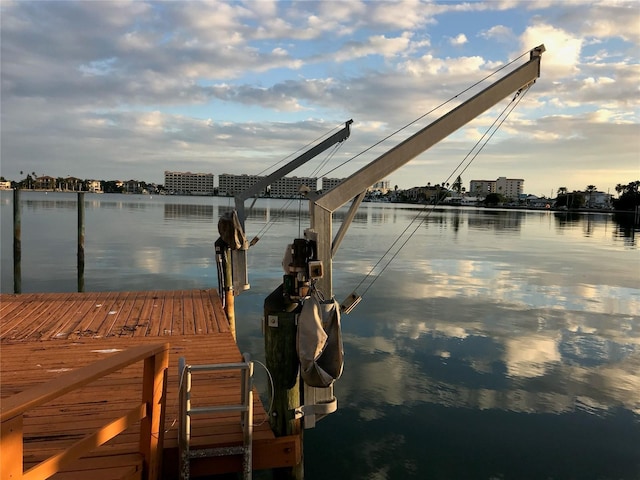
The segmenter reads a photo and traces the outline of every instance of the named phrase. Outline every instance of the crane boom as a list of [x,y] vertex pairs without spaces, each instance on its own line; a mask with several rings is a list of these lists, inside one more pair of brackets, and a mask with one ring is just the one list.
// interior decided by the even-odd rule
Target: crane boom
[[248,199],[256,195],[265,188],[294,170],[332,146],[345,140],[350,136],[350,125],[354,122],[350,118],[345,124],[343,128],[320,143],[314,146],[271,174],[261,179],[256,183],[247,189],[235,195],[234,200],[239,220],[244,230],[246,216],[244,202]]
[[[318,287],[328,298],[332,297],[332,259],[342,238],[349,224],[343,224],[335,241],[332,242],[332,213],[351,199],[355,199],[351,209],[353,213],[362,200],[364,191],[371,186],[402,166],[481,114],[509,95],[520,90],[534,82],[540,75],[540,58],[545,49],[544,44],[530,50],[530,57],[527,62],[508,74],[380,156],[350,176],[334,188],[316,198],[310,197],[311,227],[310,231],[317,243],[317,256],[324,269],[324,275],[318,281]],[[345,221],[349,221],[354,216],[350,213]]]
[[[353,122],[352,118],[346,122],[344,127],[321,142],[307,150],[291,161],[271,174],[261,179],[256,183],[247,189],[234,196],[237,217],[244,234],[246,216],[245,209],[245,201],[250,198],[256,195],[265,188],[318,155],[332,146],[345,140],[350,136],[350,126]],[[239,295],[241,292],[249,289],[247,266],[247,253],[248,245],[244,245],[243,248],[231,250],[231,259],[233,275],[231,280],[233,284],[232,289],[235,295]],[[257,241],[257,236],[252,242]],[[227,288],[232,287],[227,284]]]

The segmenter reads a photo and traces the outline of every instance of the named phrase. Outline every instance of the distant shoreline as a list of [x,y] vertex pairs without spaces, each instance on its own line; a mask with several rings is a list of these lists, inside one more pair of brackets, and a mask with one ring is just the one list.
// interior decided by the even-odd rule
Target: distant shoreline
[[[572,209],[518,206],[510,206],[461,205],[439,204],[435,207],[462,208],[478,208],[500,210],[546,211],[557,213],[589,213],[634,214],[635,210],[622,210],[595,208],[578,208]],[[63,191],[59,190],[37,189],[19,189],[23,192],[66,194],[80,193],[102,195],[107,192],[74,191],[70,190]],[[234,198],[230,196],[208,195],[197,195],[155,194],[164,196],[171,197],[203,197]],[[378,203],[382,204],[387,203],[395,204],[402,203],[409,205],[425,205],[424,203],[400,202],[370,202],[365,200],[365,203]],[[108,193],[114,195],[124,195],[153,196],[154,194],[130,193],[123,192],[121,193]],[[290,200],[290,198],[278,197],[259,197],[259,199],[276,200]],[[3,191],[12,191],[15,189],[0,189]]]

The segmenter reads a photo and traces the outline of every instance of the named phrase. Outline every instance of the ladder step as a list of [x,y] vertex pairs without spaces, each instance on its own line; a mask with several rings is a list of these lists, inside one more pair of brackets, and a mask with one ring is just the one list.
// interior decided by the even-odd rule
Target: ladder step
[[197,407],[191,407],[187,414],[192,416],[193,415],[211,413],[241,412],[245,412],[249,410],[249,405],[239,404],[241,405],[227,405],[219,406]]
[[248,449],[248,447],[240,446],[232,446],[228,447],[223,447],[203,449],[193,450],[189,450],[189,458],[201,458],[216,457],[234,455],[240,455],[245,453]]

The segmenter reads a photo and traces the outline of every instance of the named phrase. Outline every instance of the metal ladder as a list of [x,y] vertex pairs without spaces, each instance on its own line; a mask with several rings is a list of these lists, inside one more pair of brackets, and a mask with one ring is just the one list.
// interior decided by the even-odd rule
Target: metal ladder
[[[253,364],[250,360],[249,354],[245,353],[243,357],[243,362],[233,363],[194,365],[187,365],[184,357],[179,358],[179,427],[178,442],[179,446],[180,480],[190,480],[190,459],[195,458],[202,458],[243,454],[243,480],[251,480],[252,476],[253,405]],[[191,417],[194,415],[212,413],[227,413],[230,412],[240,412],[243,435],[243,445],[224,447],[200,449],[190,449],[191,429]],[[198,371],[221,371],[224,370],[241,370],[241,404],[195,407],[191,407],[191,381],[192,373]]]

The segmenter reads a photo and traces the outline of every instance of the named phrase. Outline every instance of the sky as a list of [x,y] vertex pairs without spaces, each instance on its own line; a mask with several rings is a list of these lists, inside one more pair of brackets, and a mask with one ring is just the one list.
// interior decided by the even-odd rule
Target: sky
[[[27,174],[164,183],[164,170],[221,174],[266,174],[353,118],[350,138],[289,175],[342,178],[350,175],[511,69],[527,61],[529,50],[544,43],[540,77],[505,118],[500,114],[514,106],[511,96],[385,178],[393,189],[455,181],[459,174],[467,190],[471,180],[494,180],[499,177],[524,179],[524,192],[554,197],[559,187],[583,191],[588,184],[615,195],[615,186],[640,179],[640,8],[634,1],[529,1],[507,0],[455,2],[405,1],[241,1],[237,2],[57,1],[0,1],[0,109],[0,174],[10,180],[21,180]],[[506,65],[511,65],[472,89],[476,84]],[[501,126],[494,132],[490,127],[497,119]]]

